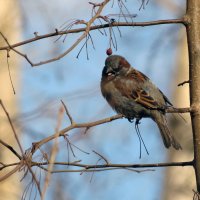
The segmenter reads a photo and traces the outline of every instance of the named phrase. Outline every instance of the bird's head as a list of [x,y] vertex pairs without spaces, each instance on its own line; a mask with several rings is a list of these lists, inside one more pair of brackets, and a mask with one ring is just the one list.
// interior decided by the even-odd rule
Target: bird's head
[[105,66],[102,73],[102,76],[111,79],[117,76],[121,75],[125,75],[128,71],[130,67],[130,65],[127,60],[123,57],[118,55],[112,55],[108,57],[107,58],[105,61]]

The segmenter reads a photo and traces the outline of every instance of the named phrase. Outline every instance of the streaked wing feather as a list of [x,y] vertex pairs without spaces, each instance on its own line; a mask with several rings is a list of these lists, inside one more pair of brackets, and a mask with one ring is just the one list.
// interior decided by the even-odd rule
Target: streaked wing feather
[[132,91],[132,95],[131,96],[133,99],[135,101],[143,106],[147,108],[154,109],[156,109],[160,107],[158,103],[150,96],[149,96],[147,92],[143,90],[135,90],[137,91]]
[[[126,79],[118,79],[115,81],[114,82],[116,88],[120,91],[122,96],[126,96],[127,98],[131,99],[146,108],[151,109],[161,109],[162,106],[151,96],[150,96],[148,92],[141,88],[139,83],[144,83],[144,82],[149,80],[149,78],[147,76],[140,72],[132,68],[128,75],[127,73]],[[163,93],[160,91],[163,96],[163,97],[167,103],[171,104],[167,98],[168,97],[165,97]]]

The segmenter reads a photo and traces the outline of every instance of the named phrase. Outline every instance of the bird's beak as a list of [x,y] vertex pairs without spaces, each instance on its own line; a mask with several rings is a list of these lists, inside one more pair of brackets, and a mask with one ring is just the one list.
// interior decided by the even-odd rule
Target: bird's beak
[[105,66],[105,70],[106,68],[105,73],[107,74],[113,71],[112,70],[110,67]]

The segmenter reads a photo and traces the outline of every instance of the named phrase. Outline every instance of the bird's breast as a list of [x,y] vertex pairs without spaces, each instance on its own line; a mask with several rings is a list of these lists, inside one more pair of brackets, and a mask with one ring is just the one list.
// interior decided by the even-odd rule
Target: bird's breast
[[150,113],[150,111],[134,101],[133,99],[122,94],[122,92],[115,87],[115,83],[112,81],[109,81],[105,82],[101,82],[101,88],[102,94],[112,108],[118,113],[122,114],[128,118],[130,119],[144,117],[149,117]]

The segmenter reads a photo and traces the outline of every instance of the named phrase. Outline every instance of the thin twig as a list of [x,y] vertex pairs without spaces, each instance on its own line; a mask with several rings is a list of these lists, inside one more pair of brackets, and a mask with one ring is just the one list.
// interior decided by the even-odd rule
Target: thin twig
[[23,149],[19,140],[18,136],[16,132],[13,124],[10,117],[8,112],[7,111],[1,99],[0,100],[0,104],[4,111],[6,115],[10,125],[13,133],[14,133],[14,136],[20,149],[22,156],[23,154]]
[[20,161],[22,158],[17,152],[18,151],[14,151],[16,150],[11,146],[2,140],[0,138],[0,143],[10,150],[11,152],[19,158]]
[[200,195],[198,191],[195,191],[194,189],[192,190],[194,194],[193,196],[193,200],[200,200]]
[[[67,143],[67,148],[69,153],[69,151],[70,150],[71,150],[73,157],[77,157],[76,156],[72,147],[71,143],[66,135],[63,136]],[[69,155],[68,153],[68,158],[69,156]]]
[[74,125],[74,121],[70,113],[69,112],[67,107],[63,101],[61,99],[61,102],[64,107],[66,113],[72,125],[73,123]]
[[[114,167],[123,168],[149,168],[166,167],[178,167],[183,166],[181,167],[188,166],[193,166],[193,161],[186,161],[182,162],[175,162],[159,163],[141,164],[115,164],[111,163],[96,165],[84,164],[72,162],[73,163],[63,162],[54,162],[54,165],[58,165],[62,166],[63,165],[79,167],[87,169],[104,168],[116,168]],[[49,162],[45,162],[41,163],[33,162],[33,164],[31,165],[37,166],[41,166],[50,164]]]
[[178,86],[182,86],[187,83],[190,83],[190,80],[186,80],[188,81],[184,81],[178,84]]
[[9,78],[11,83],[12,89],[14,94],[16,94],[14,86],[12,79],[11,73],[10,70],[9,58],[10,56],[9,54],[9,50],[7,50],[7,63],[9,75]]
[[35,175],[31,168],[31,166],[27,165],[27,162],[26,165],[28,168],[30,173],[31,173],[33,181],[34,181],[35,185],[36,185],[40,195],[40,198],[42,196],[42,192],[40,186],[40,184]]
[[[19,165],[11,171],[4,176],[0,178],[0,181],[4,180],[13,174],[25,164],[28,167],[29,171],[32,175],[32,177],[34,181],[37,186],[38,190],[41,196],[41,192],[39,184],[36,177],[35,176],[30,166],[29,165],[29,159],[31,158],[23,156],[25,157],[21,160],[21,161]],[[4,111],[8,119],[10,125],[14,134],[14,136],[17,142],[20,149],[22,155],[24,155],[23,150],[23,149],[20,142],[14,127],[12,123],[11,119],[8,112],[7,111],[2,101],[3,100],[0,100],[0,104]]]
[[[112,168],[98,169],[91,169],[87,170],[83,169],[75,170],[54,170],[50,172],[53,173],[85,173],[85,172],[89,173],[100,172],[114,170],[127,170],[138,173],[153,171],[156,171],[152,169],[136,170],[128,168],[122,168],[114,167],[116,168]],[[41,170],[42,169],[46,171],[48,170],[46,168],[41,166]]]
[[16,172],[22,167],[22,162],[20,162],[16,167],[4,175],[0,177],[0,182],[4,181],[5,180],[15,173]]
[[[30,65],[33,66],[33,64],[26,54],[24,54],[19,51],[13,48],[16,48],[12,46],[14,45],[10,45],[10,44],[7,39],[3,34],[1,31],[0,34],[3,38],[7,44],[8,46],[3,50],[7,50],[7,51],[11,49],[12,50],[19,55],[25,58]],[[37,38],[36,36],[35,38]],[[1,47],[0,49],[1,51]]]
[[94,150],[92,151],[99,156],[108,164],[109,164],[108,160],[103,156],[99,153]]
[[4,168],[16,166],[20,164],[20,162],[17,162],[9,164],[5,164],[1,162],[0,161],[1,168],[0,166],[0,171],[4,169]]

